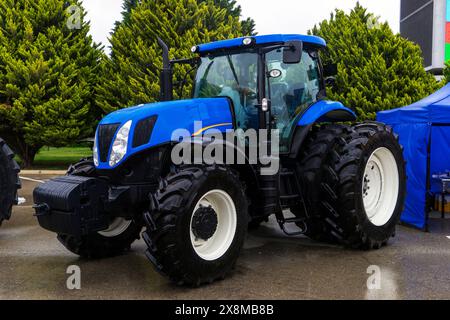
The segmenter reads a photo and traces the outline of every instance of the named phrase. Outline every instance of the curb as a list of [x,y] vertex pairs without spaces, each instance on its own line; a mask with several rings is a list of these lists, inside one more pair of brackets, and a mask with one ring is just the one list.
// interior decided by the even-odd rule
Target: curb
[[65,170],[21,170],[20,173],[20,175],[65,175],[67,171]]

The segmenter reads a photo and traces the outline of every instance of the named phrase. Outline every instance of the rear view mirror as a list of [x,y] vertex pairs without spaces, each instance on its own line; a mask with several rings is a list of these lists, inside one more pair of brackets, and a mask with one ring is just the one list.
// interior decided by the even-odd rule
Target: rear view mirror
[[338,89],[337,88],[337,85],[336,78],[332,76],[328,76],[330,77],[325,78],[325,82],[326,86],[332,88],[334,90]]
[[323,69],[325,78],[330,77],[336,76],[338,73],[338,68],[337,64],[326,64]]
[[296,64],[300,62],[302,57],[303,46],[303,42],[299,41],[291,41],[286,43],[286,48],[284,48],[283,53],[283,63],[286,64]]

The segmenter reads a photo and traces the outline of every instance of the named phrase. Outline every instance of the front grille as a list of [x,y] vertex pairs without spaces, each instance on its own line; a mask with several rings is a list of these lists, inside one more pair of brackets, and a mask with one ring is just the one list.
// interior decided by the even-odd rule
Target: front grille
[[157,119],[157,117],[155,116],[149,118],[141,120],[137,123],[134,133],[133,144],[133,148],[134,148],[147,144],[150,140],[153,129]]
[[111,124],[107,125],[100,125],[98,131],[98,146],[99,154],[101,162],[107,162],[108,155],[112,142],[113,139],[120,125],[121,124]]

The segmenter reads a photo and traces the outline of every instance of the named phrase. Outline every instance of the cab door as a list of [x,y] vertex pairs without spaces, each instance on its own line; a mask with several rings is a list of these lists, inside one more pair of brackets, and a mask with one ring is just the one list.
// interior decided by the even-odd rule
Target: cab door
[[271,109],[273,121],[273,129],[278,129],[280,134],[280,152],[289,152],[289,144],[298,122],[298,117],[312,104],[318,101],[323,85],[320,79],[320,64],[317,50],[313,49],[303,48],[302,57],[300,63],[290,64],[283,63],[283,52],[281,49],[272,51],[266,54],[267,82],[267,88],[271,101]]

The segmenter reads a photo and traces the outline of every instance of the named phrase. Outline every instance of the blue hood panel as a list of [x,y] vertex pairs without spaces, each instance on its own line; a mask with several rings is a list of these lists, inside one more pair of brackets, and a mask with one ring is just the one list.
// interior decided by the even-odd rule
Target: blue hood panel
[[[179,129],[184,129],[186,132],[185,136],[191,136],[206,131],[209,127],[224,132],[229,129],[233,129],[233,117],[229,100],[226,98],[206,98],[200,99],[184,100],[147,104],[119,110],[108,115],[101,121],[99,125],[120,124],[120,127],[130,120],[132,120],[132,124],[128,144],[128,151],[124,158],[118,165],[126,161],[127,158],[139,152],[162,144],[172,142],[172,133]],[[135,148],[132,147],[132,143],[136,126],[139,121],[153,116],[157,116],[157,118],[149,143]],[[100,169],[112,169],[107,162],[101,162],[97,168]],[[201,126],[195,126],[195,122],[201,121]]]

